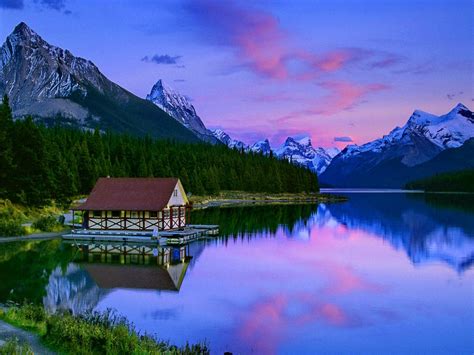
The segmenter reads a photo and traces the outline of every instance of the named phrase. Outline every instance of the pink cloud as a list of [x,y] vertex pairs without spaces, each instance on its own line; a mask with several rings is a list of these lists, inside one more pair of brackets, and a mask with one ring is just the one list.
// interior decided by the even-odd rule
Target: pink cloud
[[255,9],[248,10],[232,1],[199,0],[190,2],[189,9],[209,30],[208,34],[218,43],[231,46],[236,50],[235,54],[239,61],[254,71],[264,76],[276,79],[285,79],[288,74],[285,64],[285,59],[287,35],[280,27],[277,19],[269,13]]
[[324,115],[330,115],[344,110],[348,110],[360,103],[363,97],[371,93],[373,93],[388,89],[388,85],[378,83],[370,84],[356,84],[346,81],[328,81],[318,84],[323,88],[329,91],[329,92],[324,101],[328,102],[324,109],[314,111]]
[[364,97],[370,94],[389,89],[389,86],[381,83],[363,84],[352,83],[348,81],[324,81],[317,85],[329,92],[321,99],[316,99],[306,105],[309,106],[302,110],[296,111],[272,120],[276,124],[293,124],[295,123],[308,124],[304,121],[310,116],[328,116],[333,115],[342,111],[349,110],[362,103]]
[[[293,327],[307,324],[318,323],[336,327],[349,327],[362,326],[366,324],[359,316],[345,310],[340,306],[331,302],[322,302],[317,295],[306,292],[294,292],[285,295],[279,294],[268,297],[253,304],[243,318],[239,320],[235,334],[240,338],[243,343],[249,343],[254,345],[254,351],[263,354],[273,354],[278,352],[278,347],[291,333]],[[295,307],[301,311],[295,313],[291,308]]]
[[[287,32],[282,28],[278,19],[269,12],[258,9],[254,7],[248,8],[231,0],[227,1],[207,0],[196,0],[189,3],[187,9],[194,17],[200,21],[200,27],[206,29],[206,37],[219,44],[228,46],[234,49],[238,66],[247,67],[255,73],[263,77],[280,80],[288,79],[299,80],[310,80],[323,74],[339,70],[352,63],[378,55],[373,51],[357,48],[346,48],[318,53],[296,45]],[[290,69],[291,64],[296,62],[300,70],[294,73]]]

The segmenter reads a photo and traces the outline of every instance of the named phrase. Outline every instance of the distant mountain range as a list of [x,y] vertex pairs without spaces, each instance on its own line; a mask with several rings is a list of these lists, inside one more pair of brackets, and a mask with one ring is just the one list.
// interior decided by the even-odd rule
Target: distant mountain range
[[410,181],[443,172],[474,168],[474,113],[462,104],[458,104],[447,114],[439,116],[416,110],[403,127],[397,127],[386,136],[360,146],[356,145],[349,145],[336,156],[325,171],[321,174],[320,179],[323,183],[338,187],[401,187]]
[[37,121],[48,123],[60,122],[74,127],[117,131],[140,135],[148,134],[156,138],[167,138],[185,141],[199,141],[197,136],[157,106],[146,100],[139,98],[106,78],[91,61],[74,56],[71,52],[49,44],[24,23],[20,23],[8,37],[0,49],[0,94],[8,94],[15,118],[31,114]]
[[289,136],[282,145],[275,149],[271,147],[268,139],[262,140],[250,145],[248,145],[240,141],[232,139],[229,135],[222,130],[218,129],[213,131],[214,136],[229,147],[242,150],[249,152],[260,153],[266,155],[270,155],[270,153],[279,158],[289,160],[296,164],[302,165],[319,174],[325,171],[333,158],[340,152],[337,147],[329,148],[324,148],[320,147],[314,148],[309,137],[305,137],[297,139]]
[[32,115],[35,120],[49,124],[58,123],[84,129],[98,129],[191,142],[203,141],[218,144],[245,151],[274,156],[304,166],[320,175],[320,181],[324,184],[339,187],[401,187],[410,181],[438,173],[474,167],[474,115],[466,106],[459,104],[446,114],[439,116],[416,110],[403,127],[397,127],[384,137],[362,145],[349,145],[342,152],[335,148],[313,147],[310,137],[298,138],[288,137],[280,147],[271,147],[268,138],[250,145],[231,138],[224,130],[208,130],[188,98],[174,90],[162,80],[158,80],[145,100],[134,95],[105,77],[91,61],[74,56],[71,52],[49,44],[24,23],[19,23],[0,48],[0,95],[8,94],[15,118]]
[[339,152],[338,148],[325,149],[320,147],[313,148],[310,138],[306,137],[297,140],[291,137],[287,138],[284,144],[276,149],[272,148],[268,139],[261,140],[251,145],[248,145],[241,141],[233,139],[227,133],[220,129],[212,131],[208,130],[196,112],[195,108],[186,97],[178,92],[160,78],[153,87],[147,99],[155,104],[197,135],[203,140],[214,143],[221,142],[230,148],[267,155],[274,154],[276,157],[289,160],[295,163],[306,167],[319,174],[323,172],[329,164],[332,158]]

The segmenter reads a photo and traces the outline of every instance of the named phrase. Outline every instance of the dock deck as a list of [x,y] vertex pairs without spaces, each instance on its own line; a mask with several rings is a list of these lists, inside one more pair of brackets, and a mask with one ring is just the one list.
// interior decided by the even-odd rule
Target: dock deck
[[63,240],[102,242],[109,242],[138,243],[149,244],[151,243],[163,245],[178,245],[185,244],[198,239],[209,236],[215,236],[219,234],[219,225],[189,225],[182,229],[162,231],[158,232],[158,237],[154,237],[151,231],[112,230],[99,230],[81,229],[73,230],[68,234],[62,236]]

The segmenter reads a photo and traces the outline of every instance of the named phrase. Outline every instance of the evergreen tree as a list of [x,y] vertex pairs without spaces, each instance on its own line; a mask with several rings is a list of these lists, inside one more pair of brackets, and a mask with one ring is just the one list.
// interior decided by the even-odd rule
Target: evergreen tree
[[4,197],[7,196],[11,187],[11,178],[13,170],[13,163],[12,142],[11,138],[13,121],[12,118],[12,112],[9,103],[8,96],[4,95],[2,104],[0,106],[0,197]]

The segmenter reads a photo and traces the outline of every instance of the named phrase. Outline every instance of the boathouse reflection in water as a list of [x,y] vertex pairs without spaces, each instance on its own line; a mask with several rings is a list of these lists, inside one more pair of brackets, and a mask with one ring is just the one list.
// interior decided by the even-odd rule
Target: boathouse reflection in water
[[189,245],[177,247],[164,247],[153,245],[115,244],[111,243],[103,244],[82,243],[77,245],[78,253],[75,260],[92,278],[101,289],[123,288],[128,289],[150,289],[174,291],[179,291],[191,258],[189,254]]

